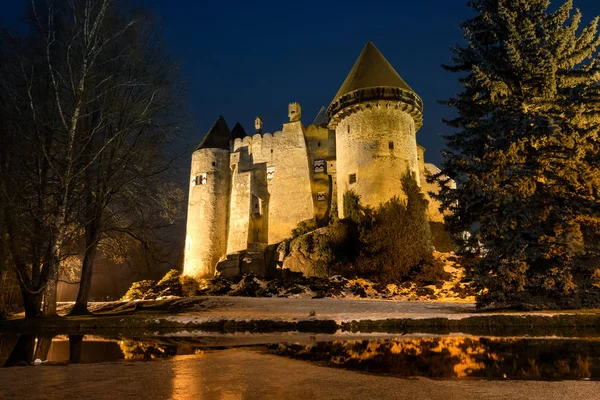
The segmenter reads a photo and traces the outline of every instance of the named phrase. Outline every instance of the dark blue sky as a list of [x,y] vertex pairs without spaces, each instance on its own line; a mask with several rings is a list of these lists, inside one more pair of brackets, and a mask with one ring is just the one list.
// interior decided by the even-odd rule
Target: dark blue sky
[[[187,137],[194,145],[198,143],[217,117],[222,113],[231,129],[238,120],[251,134],[255,115],[263,116],[266,132],[272,132],[281,128],[281,124],[287,121],[287,103],[297,101],[302,105],[304,125],[310,124],[321,106],[328,106],[367,41],[373,41],[398,72],[421,97],[425,103],[424,126],[417,134],[417,141],[427,148],[426,159],[438,164],[443,143],[441,135],[449,132],[440,119],[452,115],[452,110],[437,104],[437,100],[446,99],[460,89],[455,75],[442,70],[439,65],[449,62],[449,47],[462,40],[457,25],[472,15],[464,0],[381,1],[377,0],[317,1],[230,1],[138,0],[153,10],[164,30],[165,41],[173,55],[180,63],[187,93],[189,109],[195,122]],[[12,25],[19,19],[25,2],[17,0],[2,0],[4,7],[0,17],[5,24]],[[582,9],[585,24],[600,13],[600,0],[575,0],[575,6]],[[554,5],[563,3],[555,0]]]

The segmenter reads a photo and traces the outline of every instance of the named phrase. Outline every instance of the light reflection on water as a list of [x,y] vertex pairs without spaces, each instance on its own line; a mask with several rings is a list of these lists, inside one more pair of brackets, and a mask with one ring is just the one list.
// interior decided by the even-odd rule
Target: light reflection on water
[[297,359],[319,362],[324,365],[381,374],[405,377],[421,376],[435,378],[475,378],[498,379],[552,380],[567,379],[600,379],[600,340],[508,338],[440,337],[420,337],[412,338],[371,341],[367,340],[326,342],[306,345],[280,343],[269,347],[276,354]]
[[[302,343],[284,342],[271,344],[261,349],[280,356],[314,362],[331,367],[362,371],[375,374],[408,377],[422,376],[436,378],[528,379],[537,380],[580,379],[600,380],[600,339],[587,339],[483,338],[459,336],[405,336],[397,338],[319,342],[315,340]],[[29,365],[38,358],[52,364],[110,362],[122,360],[135,360],[144,361],[170,358],[180,355],[194,356],[219,348],[207,346],[201,337],[166,337],[162,336],[138,338],[65,335],[51,337],[47,336],[10,335],[2,334],[0,338],[0,365],[7,366]]]

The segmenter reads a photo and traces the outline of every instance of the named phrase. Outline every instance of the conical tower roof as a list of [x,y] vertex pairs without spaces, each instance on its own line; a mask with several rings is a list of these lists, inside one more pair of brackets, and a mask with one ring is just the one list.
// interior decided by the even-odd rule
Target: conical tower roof
[[321,107],[321,108],[314,120],[312,124],[318,126],[323,125],[327,125],[329,119],[328,116],[327,111],[325,107]]
[[219,117],[207,133],[198,147],[197,150],[209,148],[213,148],[224,149],[229,150],[229,143],[231,139],[231,134],[229,129],[222,115]]
[[376,47],[372,42],[368,42],[363,49],[359,57],[339,90],[334,98],[334,100],[344,95],[359,89],[382,87],[394,87],[413,92],[412,88],[403,80],[388,61]]
[[236,138],[243,139],[247,135],[245,130],[242,125],[241,125],[238,121],[232,130],[231,129],[231,134],[232,140],[238,139]]
[[350,72],[328,108],[329,128],[334,130],[342,119],[363,107],[377,106],[381,102],[386,102],[388,106],[392,105],[412,116],[417,130],[422,126],[423,103],[419,96],[412,89],[398,74],[387,60],[375,46],[372,42],[368,42],[365,46]]

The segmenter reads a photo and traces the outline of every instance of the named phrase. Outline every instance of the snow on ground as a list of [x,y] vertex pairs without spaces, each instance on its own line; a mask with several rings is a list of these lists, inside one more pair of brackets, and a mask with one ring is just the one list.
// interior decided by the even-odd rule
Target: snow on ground
[[[470,317],[475,309],[474,304],[407,302],[375,300],[359,300],[324,298],[320,299],[298,298],[255,298],[233,297],[208,297],[204,303],[205,309],[201,312],[187,312],[183,314],[168,316],[163,319],[185,323],[193,322],[197,323],[222,320],[246,321],[255,320],[296,321],[313,319],[326,320],[333,320],[339,323],[357,320],[378,320],[396,318],[411,318],[418,319],[423,318],[444,317],[455,319]],[[315,316],[310,316],[313,311]]]
[[325,298],[320,299],[298,298],[263,298],[229,297],[216,296],[212,297],[197,298],[203,300],[203,311],[185,313],[167,316],[159,318],[181,323],[199,323],[224,320],[242,321],[261,320],[281,321],[290,322],[308,320],[333,320],[338,323],[366,320],[443,318],[454,320],[477,316],[495,315],[532,316],[552,316],[570,314],[570,312],[513,312],[493,313],[477,312],[474,304],[434,302],[417,302],[374,300],[360,300]]

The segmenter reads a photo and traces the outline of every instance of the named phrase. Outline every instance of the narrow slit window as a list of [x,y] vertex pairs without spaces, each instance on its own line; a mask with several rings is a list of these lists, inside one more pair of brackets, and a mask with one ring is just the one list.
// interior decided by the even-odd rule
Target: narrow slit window
[[350,133],[350,129],[351,130],[349,125],[348,124],[347,131],[349,133]]
[[207,175],[208,174],[204,173],[203,174],[195,176],[194,179],[194,185],[205,185],[207,181]]
[[355,172],[354,174],[349,174],[349,184],[353,184],[356,183],[357,179]]
[[395,142],[391,141],[389,142],[388,143],[388,147],[390,150],[394,150],[394,143]]
[[213,168],[215,165],[216,167],[216,163],[214,160],[212,163]]

